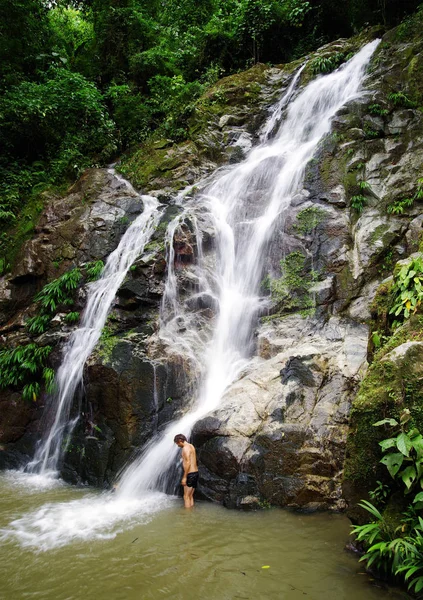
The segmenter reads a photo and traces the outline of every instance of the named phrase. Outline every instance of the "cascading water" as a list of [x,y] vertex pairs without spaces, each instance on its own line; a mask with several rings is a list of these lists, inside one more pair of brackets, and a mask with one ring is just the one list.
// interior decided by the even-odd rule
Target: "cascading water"
[[[146,244],[150,239],[162,214],[158,209],[158,200],[149,196],[141,196],[144,206],[143,212],[130,226],[122,237],[118,246],[109,256],[99,280],[89,284],[86,307],[83,314],[81,326],[73,332],[63,351],[64,359],[57,372],[55,381],[57,390],[52,400],[55,411],[55,417],[52,426],[36,453],[35,457],[26,467],[27,471],[48,475],[57,476],[58,465],[63,451],[64,437],[70,435],[78,419],[69,419],[71,407],[76,391],[82,381],[84,365],[99,339],[113,300],[131,265],[143,251]],[[126,187],[131,185],[110,170]],[[137,194],[130,186],[130,191]]]
[[[294,98],[295,80],[276,109],[278,118],[272,115],[263,130],[262,143],[251,152],[245,161],[232,169],[217,173],[212,182],[193,198],[184,200],[184,211],[168,227],[169,252],[167,285],[162,307],[160,337],[169,350],[185,352],[198,371],[198,398],[192,410],[151,441],[140,456],[120,476],[118,491],[69,503],[46,505],[37,511],[14,521],[3,535],[15,537],[24,545],[45,549],[65,544],[75,539],[100,538],[115,535],[118,523],[143,518],[167,505],[169,498],[153,489],[169,489],[174,478],[177,448],[173,443],[174,434],[181,432],[188,436],[195,422],[218,406],[225,392],[252,360],[254,328],[263,303],[259,291],[267,245],[278,219],[289,205],[293,196],[301,191],[305,167],[315,152],[321,140],[330,130],[331,120],[341,106],[364,93],[360,90],[368,62],[378,43],[374,41],[363,48],[357,55],[336,71],[312,82]],[[188,299],[178,292],[178,277],[174,270],[173,237],[178,226],[187,216],[196,230],[197,254],[195,293]],[[191,329],[190,301],[203,294],[208,296],[216,315],[208,326]],[[201,225],[204,221],[214,230],[215,256],[213,264],[201,251]],[[99,308],[99,324],[91,324],[99,336],[108,308]],[[269,139],[288,101],[285,117],[276,136]],[[57,451],[44,453],[43,464],[49,466],[49,457]],[[58,428],[65,426],[60,416]],[[71,363],[66,359],[61,369]],[[75,389],[77,383],[68,383]]]
[[[194,423],[218,406],[224,393],[248,364],[251,357],[254,327],[264,299],[259,294],[265,251],[277,218],[290,204],[292,197],[301,190],[306,164],[313,156],[321,140],[330,130],[332,118],[343,105],[358,96],[366,66],[378,43],[374,41],[363,48],[357,55],[335,72],[312,82],[288,106],[285,119],[274,139],[268,139],[293,95],[298,73],[265,126],[261,144],[251,152],[245,161],[225,174],[221,175],[186,206],[185,213],[195,224],[197,212],[206,210],[214,227],[217,258],[215,271],[209,269],[199,253],[197,269],[203,293],[212,291],[218,309],[210,344],[190,349],[190,355],[199,355],[205,372],[195,408],[152,440],[141,456],[129,466],[119,479],[119,495],[131,497],[149,489],[168,489],[172,482],[172,473],[167,474],[176,457],[177,449],[172,442],[175,434],[181,432],[188,436]],[[177,302],[177,281],[171,266],[171,260],[167,294],[168,303],[175,313],[162,324],[161,332],[168,339],[173,337],[175,343],[181,344],[181,333],[169,326],[184,313],[184,307]],[[185,342],[194,339],[191,331]],[[175,229],[175,224],[171,224],[171,234]]]

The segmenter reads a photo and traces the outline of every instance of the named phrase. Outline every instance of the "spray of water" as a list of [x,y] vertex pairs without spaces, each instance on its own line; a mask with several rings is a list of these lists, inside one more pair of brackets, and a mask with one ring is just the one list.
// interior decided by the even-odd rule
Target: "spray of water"
[[[114,298],[130,267],[144,249],[157,225],[161,215],[156,198],[148,196],[141,196],[144,206],[143,212],[130,226],[122,237],[118,246],[109,257],[99,280],[88,285],[87,303],[82,318],[81,326],[73,332],[63,351],[64,357],[55,378],[56,392],[50,402],[55,410],[54,420],[45,438],[38,449],[34,458],[26,467],[26,471],[52,477],[57,477],[59,463],[69,437],[79,417],[70,420],[70,412],[75,395],[82,381],[84,365],[98,341]],[[132,187],[111,170],[112,174],[129,187],[131,192],[136,195]]]

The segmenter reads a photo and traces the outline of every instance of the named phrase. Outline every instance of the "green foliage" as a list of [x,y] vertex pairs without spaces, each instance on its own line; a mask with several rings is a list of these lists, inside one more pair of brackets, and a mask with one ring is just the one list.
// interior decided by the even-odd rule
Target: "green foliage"
[[52,369],[46,367],[46,361],[50,353],[52,348],[48,346],[41,347],[36,344],[32,343],[12,349],[0,350],[0,388],[12,387],[15,388],[23,388],[22,393],[23,400],[36,400],[39,395],[40,389],[39,379],[43,379],[47,387],[51,387],[54,376]]
[[311,61],[310,66],[312,70],[315,75],[329,73],[333,71],[341,65],[346,59],[344,53],[337,52],[328,56],[318,56]]
[[393,214],[398,215],[403,214],[406,209],[411,207],[414,203],[414,198],[406,198],[404,199],[396,200],[391,204],[387,207],[387,211],[389,214]]
[[364,129],[365,138],[368,139],[375,139],[379,138],[383,136],[383,132],[380,130],[376,130],[371,127],[367,124],[365,124]]
[[[350,204],[353,210],[359,214],[361,213],[364,207],[367,202],[366,193],[371,191],[371,186],[367,181],[363,180],[357,181],[357,186],[360,193],[352,196],[350,200]],[[359,163],[356,168],[361,170],[365,166],[364,163]]]
[[113,328],[109,323],[113,318],[111,313],[108,318],[108,323],[104,327],[101,334],[96,350],[98,357],[105,362],[109,362],[112,356],[113,350],[120,340],[119,336],[116,336]]
[[65,321],[70,324],[73,324],[79,321],[80,317],[80,313],[77,311],[72,311],[74,312],[69,312],[65,317]]
[[46,331],[50,323],[51,318],[51,314],[40,314],[30,318],[26,322],[26,326],[31,334],[37,335],[41,334]]
[[61,276],[45,285],[41,291],[36,295],[35,300],[40,303],[42,309],[50,313],[55,311],[60,304],[71,304],[72,302],[71,293],[77,288],[81,278],[81,273],[78,268],[74,268]]
[[309,309],[314,306],[314,301],[310,289],[313,283],[317,280],[317,276],[315,272],[307,266],[307,257],[298,251],[291,253],[280,261],[282,276],[277,279],[269,277],[265,280],[264,284],[270,291],[273,302],[278,306],[281,311],[299,310],[301,311]]
[[417,106],[416,102],[412,101],[406,94],[401,91],[397,91],[399,92],[394,92],[388,95],[388,99],[395,107],[414,108]]
[[91,153],[102,152],[108,154],[115,149],[114,134],[114,126],[108,117],[101,95],[93,83],[77,73],[73,73],[61,67],[50,67],[41,82],[24,81],[8,89],[0,99],[0,143],[7,152],[18,159],[30,162],[35,160],[48,159],[52,161],[51,175],[56,179],[65,175],[77,175],[87,163],[85,156]]
[[365,204],[366,204],[367,200],[365,196],[361,194],[359,194],[351,197],[350,202],[351,206],[357,213],[361,213]]
[[[382,440],[379,444],[385,455],[380,462],[386,466],[392,478],[397,480],[401,479],[406,488],[405,495],[418,488],[423,489],[423,438],[418,429],[414,428],[408,431],[408,425],[411,419],[410,410],[404,409],[401,414],[400,418],[400,422],[392,418],[384,419],[373,425],[378,427],[387,425],[395,429],[392,437]],[[423,507],[423,493],[421,492],[414,497],[413,503],[417,504],[417,508]]]
[[299,212],[296,217],[296,221],[293,226],[297,231],[303,235],[310,234],[327,216],[326,211],[320,208],[315,206],[311,206]]
[[419,309],[423,299],[423,260],[418,257],[413,259],[408,263],[402,266],[398,273],[394,275],[394,284],[392,288],[392,307],[388,313],[395,316],[394,326],[410,316],[411,314],[415,314]]
[[104,263],[101,259],[97,261],[91,262],[86,265],[85,270],[87,281],[91,282],[99,279],[101,275],[104,268]]
[[373,104],[368,107],[368,109],[370,114],[383,117],[388,115],[389,113],[388,109],[384,109],[379,105],[381,104]]
[[407,208],[409,208],[414,205],[414,202],[423,199],[423,178],[419,178],[417,182],[417,188],[414,194],[411,198],[407,198],[396,200],[386,208],[389,214],[403,214]]
[[[423,437],[417,428],[409,428],[411,420],[410,412],[406,409],[401,413],[399,422],[392,418],[386,418],[374,424],[375,427],[388,426],[395,429],[389,438],[382,440],[379,444],[385,455],[380,462],[386,466],[393,480],[404,485],[403,490],[406,498],[414,491],[414,497],[403,510],[399,526],[395,529],[391,526],[388,519],[370,502],[364,500],[359,504],[372,516],[372,521],[366,524],[353,526],[353,531],[359,541],[365,544],[366,552],[360,560],[366,562],[367,567],[375,568],[380,572],[402,577],[409,587],[417,593],[423,589],[423,519],[415,512],[423,507],[423,492],[415,492],[423,487]],[[389,494],[387,486],[378,481],[378,487],[370,497],[379,504],[385,505]]]

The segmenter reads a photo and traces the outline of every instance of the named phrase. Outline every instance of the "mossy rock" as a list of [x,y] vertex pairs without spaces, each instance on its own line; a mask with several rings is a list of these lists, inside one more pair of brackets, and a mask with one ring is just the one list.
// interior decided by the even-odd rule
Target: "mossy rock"
[[409,408],[412,419],[412,425],[423,431],[423,389],[421,382],[423,375],[423,316],[415,316],[398,329],[388,342],[376,354],[374,360],[360,386],[359,392],[354,400],[350,416],[350,427],[347,443],[347,450],[344,468],[344,492],[348,500],[355,502],[359,499],[367,497],[368,491],[373,489],[378,479],[389,479],[385,468],[379,462],[382,456],[379,442],[389,436],[389,431],[382,427],[374,427],[374,423],[388,417],[398,418],[403,408]]

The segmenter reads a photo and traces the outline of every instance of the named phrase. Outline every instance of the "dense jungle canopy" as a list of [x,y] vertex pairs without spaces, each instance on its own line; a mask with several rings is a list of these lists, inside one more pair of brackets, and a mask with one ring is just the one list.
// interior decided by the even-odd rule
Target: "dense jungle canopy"
[[[180,141],[187,137],[187,120],[196,100],[206,88],[223,75],[244,69],[258,61],[278,64],[294,59],[340,36],[348,36],[370,25],[393,26],[416,8],[419,0],[348,0],[342,3],[334,0],[89,0],[78,2],[31,0],[0,0],[0,232],[0,273],[8,268],[5,251],[10,241],[7,231],[16,226],[16,219],[30,199],[48,186],[63,184],[76,179],[83,169],[91,165],[106,164],[156,131],[170,139]],[[31,227],[32,216],[27,214],[23,234]]]

